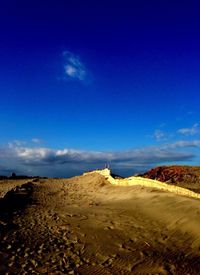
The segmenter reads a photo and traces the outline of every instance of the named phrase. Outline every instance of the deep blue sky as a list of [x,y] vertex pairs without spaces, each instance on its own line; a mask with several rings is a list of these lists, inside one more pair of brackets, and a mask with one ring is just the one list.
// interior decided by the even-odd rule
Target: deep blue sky
[[[119,170],[127,174],[137,170],[137,165],[141,170],[157,165],[168,163],[198,164],[200,140],[199,134],[200,68],[200,22],[198,1],[147,1],[61,1],[26,1],[2,0],[0,4],[0,139],[2,154],[0,161],[0,172],[14,170],[25,173],[34,173],[54,175],[67,175],[89,168],[93,168],[91,153],[98,151],[124,155],[119,158],[112,160],[114,169]],[[144,156],[141,152],[146,149],[152,152],[156,149],[177,152],[177,158],[157,159],[143,163]],[[60,149],[65,159],[55,171],[55,160],[45,158],[50,155],[57,159]],[[110,158],[106,155],[99,160],[95,154],[95,167],[99,167]],[[78,151],[79,163],[77,157],[63,150],[67,148]],[[125,151],[131,153],[130,158],[123,161]],[[32,163],[38,149],[38,164]],[[89,155],[86,161],[82,156],[83,152]],[[20,154],[21,150],[30,150],[24,155]],[[43,166],[38,167],[41,162],[46,162]],[[15,159],[14,163],[9,161]]]

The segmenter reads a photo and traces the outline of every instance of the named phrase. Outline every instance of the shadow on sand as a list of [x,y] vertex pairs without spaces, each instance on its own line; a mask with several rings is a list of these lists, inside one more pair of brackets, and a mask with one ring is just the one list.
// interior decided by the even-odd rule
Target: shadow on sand
[[25,208],[29,205],[33,203],[32,195],[33,191],[33,183],[29,182],[25,184],[24,184],[13,189],[7,193],[4,197],[4,198],[0,199],[0,236],[2,236],[4,232],[10,229],[14,229],[12,228],[16,226],[12,223],[13,217],[13,216],[25,210]]

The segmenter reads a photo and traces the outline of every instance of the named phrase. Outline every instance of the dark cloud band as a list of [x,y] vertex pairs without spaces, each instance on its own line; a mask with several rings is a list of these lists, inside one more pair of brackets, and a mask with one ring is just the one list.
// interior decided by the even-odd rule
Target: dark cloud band
[[46,148],[25,147],[11,144],[8,147],[0,148],[1,155],[0,160],[4,167],[2,170],[10,170],[12,166],[25,173],[27,170],[33,173],[51,176],[55,174],[55,176],[60,176],[56,173],[67,176],[71,174],[71,171],[81,172],[90,169],[102,168],[105,164],[109,163],[114,169],[120,172],[121,170],[126,171],[126,174],[132,174],[135,169],[145,170],[145,169],[159,164],[187,161],[191,161],[195,156],[193,153],[180,151],[180,148],[192,147],[196,147],[200,146],[200,141],[177,141],[176,143],[165,145],[158,147],[149,147],[142,149],[138,149],[126,151],[112,152],[85,151],[69,149],[58,150]]

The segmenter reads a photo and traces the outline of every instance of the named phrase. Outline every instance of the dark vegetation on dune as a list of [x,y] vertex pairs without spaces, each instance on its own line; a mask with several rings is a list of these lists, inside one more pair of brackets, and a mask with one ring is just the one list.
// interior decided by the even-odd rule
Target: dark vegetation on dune
[[143,177],[157,180],[182,187],[187,188],[195,192],[196,192],[200,193],[200,166],[179,166],[173,165],[175,166],[160,166],[152,169],[148,171],[141,175]]
[[24,179],[47,179],[47,177],[34,176],[22,175],[17,175],[14,173],[13,172],[11,176],[0,175],[0,180],[17,180],[21,179],[19,180]]
[[111,176],[116,179],[122,179],[125,178],[121,176],[116,174],[111,173]]

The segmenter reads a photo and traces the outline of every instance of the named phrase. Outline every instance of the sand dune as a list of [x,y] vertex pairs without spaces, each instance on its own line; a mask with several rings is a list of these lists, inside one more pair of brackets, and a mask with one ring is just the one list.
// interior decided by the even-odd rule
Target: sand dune
[[0,180],[0,198],[3,198],[6,194],[9,191],[13,189],[18,186],[20,186],[26,183],[27,182],[27,178],[26,180],[22,179],[23,180]]
[[0,228],[1,232],[0,261],[0,274],[55,274],[199,274],[200,266],[200,204],[198,199],[182,196],[173,193],[139,185],[129,186],[112,185],[105,174],[97,173],[87,173],[81,176],[68,179],[51,179],[45,180],[37,179],[10,190],[0,201]]
[[102,170],[97,170],[87,173],[84,174],[84,175],[97,173],[98,174],[105,176],[105,177],[111,184],[121,186],[138,186],[136,185],[147,187],[159,189],[165,191],[173,192],[174,193],[180,195],[196,198],[200,199],[200,194],[199,194],[188,189],[177,186],[172,185],[156,180],[146,178],[137,176],[132,176],[132,177],[116,179],[111,176],[111,173],[109,169],[104,169]]

